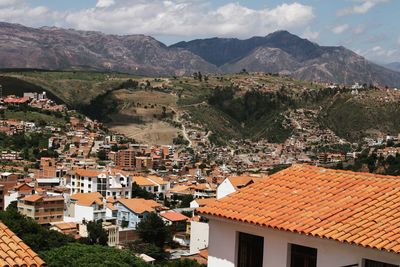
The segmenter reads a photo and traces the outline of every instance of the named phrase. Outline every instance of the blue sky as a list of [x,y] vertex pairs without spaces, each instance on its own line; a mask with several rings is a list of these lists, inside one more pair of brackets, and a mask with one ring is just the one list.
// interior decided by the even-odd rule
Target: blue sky
[[55,26],[85,30],[95,30],[113,34],[144,34],[153,36],[164,43],[169,44],[179,41],[218,36],[227,37],[247,38],[255,35],[262,36],[277,30],[287,30],[302,37],[307,38],[322,45],[342,45],[351,49],[373,61],[381,63],[400,61],[400,32],[398,13],[400,9],[400,0],[299,0],[295,1],[273,0],[253,0],[241,1],[219,0],[81,0],[0,0],[0,20],[19,23],[29,26]]

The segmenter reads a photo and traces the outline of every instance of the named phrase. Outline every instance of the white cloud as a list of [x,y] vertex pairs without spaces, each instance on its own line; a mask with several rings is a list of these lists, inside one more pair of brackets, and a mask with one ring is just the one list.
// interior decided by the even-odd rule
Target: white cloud
[[400,35],[397,41],[397,44],[400,45]]
[[318,38],[320,34],[320,32],[316,31],[312,31],[310,27],[307,27],[304,32],[303,31],[302,37],[310,40],[314,40],[318,39]]
[[337,15],[340,16],[348,15],[353,14],[364,14],[366,13],[378,4],[390,2],[392,0],[353,0],[351,1],[355,2],[353,6],[339,10],[337,11]]
[[346,31],[349,27],[349,25],[347,24],[340,24],[342,25],[338,25],[332,28],[331,31],[336,34],[340,34]]
[[109,7],[115,4],[115,1],[113,0],[98,0],[96,6],[96,7],[100,8],[104,8]]
[[0,0],[0,21],[5,21],[13,23],[19,23],[32,26],[41,26],[44,22],[57,16],[55,15],[57,12],[50,11],[47,7],[41,6],[32,7],[27,0]]
[[125,33],[131,34],[140,33],[151,35],[200,36],[212,35],[245,37],[255,35],[265,35],[272,31],[280,29],[297,29],[308,26],[315,16],[312,7],[298,3],[284,4],[272,8],[254,9],[243,6],[238,3],[231,3],[213,8],[209,2],[198,0],[125,0],[120,0],[104,8],[90,8],[67,14],[64,22],[69,26],[83,30],[98,30],[103,32],[120,34]]
[[377,62],[392,62],[399,58],[400,57],[400,53],[397,49],[385,48],[381,46],[378,45],[366,50],[360,51],[360,54],[365,57]]
[[360,24],[356,26],[353,29],[353,33],[357,35],[359,35],[365,32],[366,28],[366,25],[362,24]]

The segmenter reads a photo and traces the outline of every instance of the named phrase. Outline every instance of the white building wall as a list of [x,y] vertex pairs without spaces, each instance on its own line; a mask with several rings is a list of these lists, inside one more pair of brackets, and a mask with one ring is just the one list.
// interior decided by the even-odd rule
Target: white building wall
[[13,202],[18,200],[19,193],[17,192],[13,192],[8,195],[4,195],[4,210],[6,210],[9,205]]
[[291,267],[288,263],[289,255],[288,244],[294,244],[317,248],[317,267],[332,267],[345,266],[357,264],[361,267],[363,258],[398,265],[400,264],[400,255],[354,245],[343,243],[336,241],[271,229],[215,218],[211,218],[209,222],[210,227],[208,255],[208,267],[235,267],[237,244],[236,240],[238,231],[264,237],[264,246],[263,267]]
[[200,250],[208,247],[209,239],[209,227],[208,223],[199,222],[193,221],[191,221],[190,242],[190,254],[198,253]]
[[75,205],[75,211],[74,216],[75,214],[75,219],[81,221],[84,219],[87,221],[93,221],[94,219],[94,211],[93,207],[89,207],[85,206]]
[[229,180],[229,179],[226,178],[217,188],[217,199],[220,199],[232,193],[236,192],[236,190],[234,186],[233,186]]

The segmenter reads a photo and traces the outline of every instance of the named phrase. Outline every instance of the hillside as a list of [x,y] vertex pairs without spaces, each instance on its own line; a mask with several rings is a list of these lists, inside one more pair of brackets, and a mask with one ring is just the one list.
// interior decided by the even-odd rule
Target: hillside
[[[266,139],[272,142],[283,142],[292,135],[298,120],[309,123],[313,128],[330,129],[339,137],[351,142],[359,142],[365,137],[381,134],[397,134],[400,130],[399,112],[400,92],[393,90],[367,88],[354,95],[351,89],[329,89],[318,84],[296,80],[288,76],[253,73],[210,75],[195,79],[191,77],[161,78],[154,78],[117,74],[81,72],[45,72],[29,71],[3,73],[0,79],[12,81],[7,86],[7,93],[33,89],[33,85],[42,90],[46,90],[93,118],[102,121],[114,131],[122,133],[143,143],[160,144],[169,144],[182,130],[182,123],[211,133],[210,138],[215,144],[225,144],[234,140],[249,139],[261,140]],[[299,117],[295,114],[316,114],[312,116]],[[27,84],[31,87],[24,87],[20,84]]]
[[386,64],[385,67],[390,69],[396,71],[400,72],[400,62],[391,62],[393,63]]

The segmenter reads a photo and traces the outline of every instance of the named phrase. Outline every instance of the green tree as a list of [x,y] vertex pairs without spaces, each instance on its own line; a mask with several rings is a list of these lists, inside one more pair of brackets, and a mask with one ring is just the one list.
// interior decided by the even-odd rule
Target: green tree
[[144,189],[142,189],[135,181],[132,185],[132,198],[138,198],[151,199],[155,199],[155,195],[149,192]]
[[169,236],[168,230],[163,220],[155,213],[150,213],[138,224],[137,228],[137,232],[142,240],[147,243],[153,244],[161,248],[163,247],[165,243]]
[[108,241],[108,235],[106,231],[102,226],[102,221],[92,221],[87,223],[87,225],[88,237],[84,238],[81,238],[81,242],[85,244],[93,245],[96,244],[104,246],[106,246]]
[[38,253],[54,248],[60,247],[72,242],[76,242],[73,238],[63,234],[56,231],[50,230],[41,225],[40,225],[33,220],[22,215],[17,211],[16,203],[15,202],[8,206],[7,210],[0,212],[0,220],[6,225],[34,251]]
[[97,153],[97,158],[98,156],[99,160],[104,161],[108,159],[107,154],[105,150],[99,150]]
[[179,208],[186,208],[190,207],[190,204],[194,199],[192,195],[186,195],[182,197],[181,202],[179,206],[181,207]]
[[48,265],[50,267],[60,267],[64,266],[85,267],[135,267],[150,266],[135,257],[130,251],[113,248],[95,245],[89,245],[74,243],[76,244],[71,244],[42,253],[41,255]]

